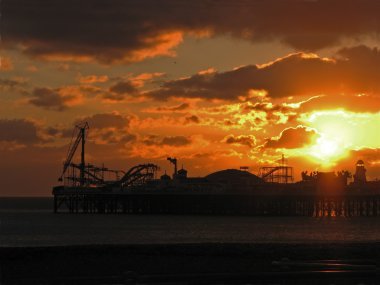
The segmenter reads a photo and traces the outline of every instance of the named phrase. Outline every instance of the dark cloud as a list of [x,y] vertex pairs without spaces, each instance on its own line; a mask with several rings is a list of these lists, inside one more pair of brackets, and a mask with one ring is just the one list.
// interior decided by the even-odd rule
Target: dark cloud
[[70,138],[73,136],[74,132],[74,128],[66,128],[50,126],[44,129],[44,133],[49,137],[61,138]]
[[134,96],[139,94],[138,89],[133,85],[131,81],[126,80],[122,80],[111,86],[108,91],[105,92],[102,97],[109,100],[114,101],[121,101],[127,98],[127,96]]
[[78,130],[74,126],[87,122],[89,125],[89,137],[92,142],[100,144],[111,143],[127,143],[136,139],[136,136],[128,132],[129,125],[132,118],[131,116],[126,116],[115,113],[100,113],[85,117],[77,118],[73,123],[71,127],[55,126],[51,126],[41,129],[41,133],[46,137],[51,140],[59,138],[70,138],[77,135]]
[[198,116],[194,115],[190,115],[190,116],[185,117],[185,124],[199,124],[200,122],[200,120]]
[[[335,59],[325,59],[312,54],[298,53],[287,56],[265,65],[260,66],[254,65],[249,65],[225,72],[217,72],[205,74],[196,74],[188,78],[169,81],[163,84],[162,88],[144,94],[163,101],[171,97],[181,97],[211,99],[236,100],[242,97],[263,96],[263,89],[267,92],[269,97],[275,98],[321,94],[360,93],[380,93],[380,68],[380,50],[376,48],[372,49],[365,46],[354,47],[354,48],[340,50]],[[266,106],[258,105],[252,107],[265,110]]]
[[[119,144],[120,147],[125,144],[132,142],[136,140],[136,135],[130,133],[129,127],[133,116],[122,115],[117,113],[100,113],[85,117],[79,118],[75,120],[74,125],[77,125],[82,123],[87,122],[89,126],[88,135],[89,141],[96,145]],[[64,137],[64,134],[69,135],[70,138],[73,134],[72,128],[70,129],[64,129],[60,131],[61,136]],[[73,132],[75,136],[77,130]]]
[[314,142],[315,142],[319,135],[315,130],[302,126],[298,126],[295,128],[287,128],[282,131],[278,138],[271,138],[266,141],[263,148],[286,148],[288,149],[301,148]]
[[311,1],[289,0],[280,1],[272,0],[260,1],[230,0],[212,1],[196,0],[192,1],[178,0],[103,1],[99,0],[84,0],[79,2],[72,0],[56,0],[52,1],[40,0],[7,0],[2,3],[3,25],[2,23],[3,43],[7,46],[23,44],[25,53],[37,57],[59,59],[94,60],[105,63],[118,61],[129,62],[151,57],[171,54],[171,49],[181,42],[183,33],[201,33],[205,31],[210,35],[227,35],[256,42],[279,40],[297,49],[314,50],[337,44],[346,37],[356,40],[362,35],[376,35],[380,29],[378,22],[379,1],[365,0],[361,1],[351,0],[327,0]]
[[107,100],[118,102],[116,101],[122,101],[126,99],[126,96],[122,94],[112,93],[107,92],[103,94],[102,97],[103,98]]
[[65,110],[69,106],[78,99],[79,95],[74,93],[70,94],[66,94],[62,93],[62,89],[40,88],[35,88],[32,93],[32,97],[28,101],[30,104],[50,110],[61,111]]
[[164,137],[161,142],[162,145],[175,146],[177,147],[184,146],[191,144],[191,139],[187,137],[183,136],[166,136],[168,137]]
[[124,95],[126,94],[131,95],[137,92],[137,90],[132,84],[130,81],[121,81],[110,87],[110,91],[117,94]]
[[52,136],[56,136],[60,134],[60,129],[59,129],[55,127],[47,127],[45,131],[47,135]]
[[30,104],[48,109],[55,109],[61,111],[66,108],[63,98],[60,95],[57,90],[55,90],[48,88],[35,88],[32,93],[33,97],[29,101]]
[[12,119],[14,120],[0,119],[0,141],[13,142],[28,145],[37,143],[43,141],[38,134],[38,130],[36,125],[32,122],[27,120],[21,119]]
[[239,136],[229,135],[223,139],[223,143],[224,142],[228,144],[243,145],[247,146],[251,148],[255,146],[256,142],[256,140],[254,136],[252,135],[241,135]]
[[27,80],[23,78],[0,78],[0,91],[4,92],[13,91],[17,92],[24,95],[28,94],[26,87],[28,86]]
[[77,120],[76,123],[83,122],[88,122],[91,129],[106,129],[108,128],[123,129],[128,127],[131,120],[131,116],[125,116],[115,113],[102,113],[100,114],[95,114],[91,116],[82,118]]
[[115,144],[120,143],[124,144],[128,143],[133,142],[136,140],[136,135],[130,134],[120,134],[116,133],[113,131],[105,131],[107,132],[102,132],[97,135],[96,138],[100,141],[105,142],[108,144]]
[[0,79],[0,87],[3,88],[14,88],[20,85],[21,84],[22,84],[19,80],[11,79]]
[[149,135],[142,140],[143,144],[148,145],[146,146],[151,146],[159,144],[159,137],[155,135]]
[[183,103],[177,106],[169,107],[168,109],[172,111],[182,111],[187,109],[191,106],[187,103]]
[[167,106],[158,107],[153,110],[147,110],[150,112],[159,112],[157,113],[163,112],[161,113],[170,112],[179,112],[184,111],[188,109],[189,109],[190,105],[189,103],[182,103],[180,104],[175,106],[171,106],[165,107]]
[[179,147],[188,145],[192,142],[191,138],[184,136],[166,136],[162,138],[159,137],[155,135],[151,135],[146,137],[143,141],[144,144],[148,146],[168,146]]

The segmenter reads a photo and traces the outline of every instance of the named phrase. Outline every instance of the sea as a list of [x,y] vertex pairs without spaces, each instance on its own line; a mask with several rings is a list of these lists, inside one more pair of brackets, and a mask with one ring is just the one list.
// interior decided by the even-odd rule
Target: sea
[[66,245],[145,244],[221,243],[287,243],[291,244],[380,242],[380,217],[325,217],[321,218],[307,217],[268,217],[234,216],[178,215],[136,215],[114,214],[83,214],[53,213],[53,198],[0,198],[0,247],[9,247],[61,246]]

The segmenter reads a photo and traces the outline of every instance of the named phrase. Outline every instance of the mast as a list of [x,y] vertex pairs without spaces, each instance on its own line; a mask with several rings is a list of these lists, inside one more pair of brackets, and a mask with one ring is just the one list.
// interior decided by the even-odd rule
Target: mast
[[[59,179],[59,181],[63,181],[65,173],[69,166],[73,166],[77,168],[79,168],[80,173],[79,182],[80,186],[84,186],[86,183],[85,175],[86,171],[85,166],[85,148],[86,132],[89,128],[89,126],[87,122],[79,124],[75,127],[80,130],[77,134],[75,141],[72,140],[70,144],[67,156],[64,165],[62,173]],[[72,164],[72,160],[77,149],[80,143],[81,143],[81,163],[78,165]]]
[[85,182],[85,136],[86,124],[85,127],[80,128],[81,134],[81,156],[80,173],[80,186],[83,186]]

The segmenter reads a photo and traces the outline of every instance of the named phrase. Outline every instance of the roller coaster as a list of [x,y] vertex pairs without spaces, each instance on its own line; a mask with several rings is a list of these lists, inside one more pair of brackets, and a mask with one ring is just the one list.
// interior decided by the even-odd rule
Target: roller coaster
[[[148,181],[154,179],[159,168],[157,165],[149,163],[150,164],[140,164],[132,167],[127,171],[111,169],[103,166],[99,167],[94,165],[85,163],[85,146],[89,128],[89,124],[86,122],[76,125],[74,130],[65,161],[63,165],[63,170],[58,180],[62,182],[64,186],[69,187],[81,188],[98,187],[116,187],[122,190],[132,187],[142,185]],[[81,144],[81,161],[79,164],[73,162],[74,156],[80,144]]]
[[287,166],[286,165],[286,160],[284,156],[283,154],[279,166],[269,166],[261,167],[259,173],[259,177],[261,177],[265,182],[276,183],[293,183],[293,167]]

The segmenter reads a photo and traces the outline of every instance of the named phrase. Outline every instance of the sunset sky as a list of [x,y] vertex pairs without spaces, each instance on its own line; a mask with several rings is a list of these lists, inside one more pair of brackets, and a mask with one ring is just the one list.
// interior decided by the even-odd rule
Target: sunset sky
[[138,163],[151,162],[172,173],[167,156],[175,156],[191,176],[202,176],[217,170],[249,166],[251,172],[257,174],[261,166],[276,165],[283,153],[294,170],[297,181],[302,170],[354,170],[355,161],[364,159],[369,179],[380,178],[380,1],[372,0],[230,0],[127,0],[3,0],[1,4],[0,141],[0,196],[48,196],[60,175],[75,124],[82,121],[89,122],[87,162],[125,170]]

